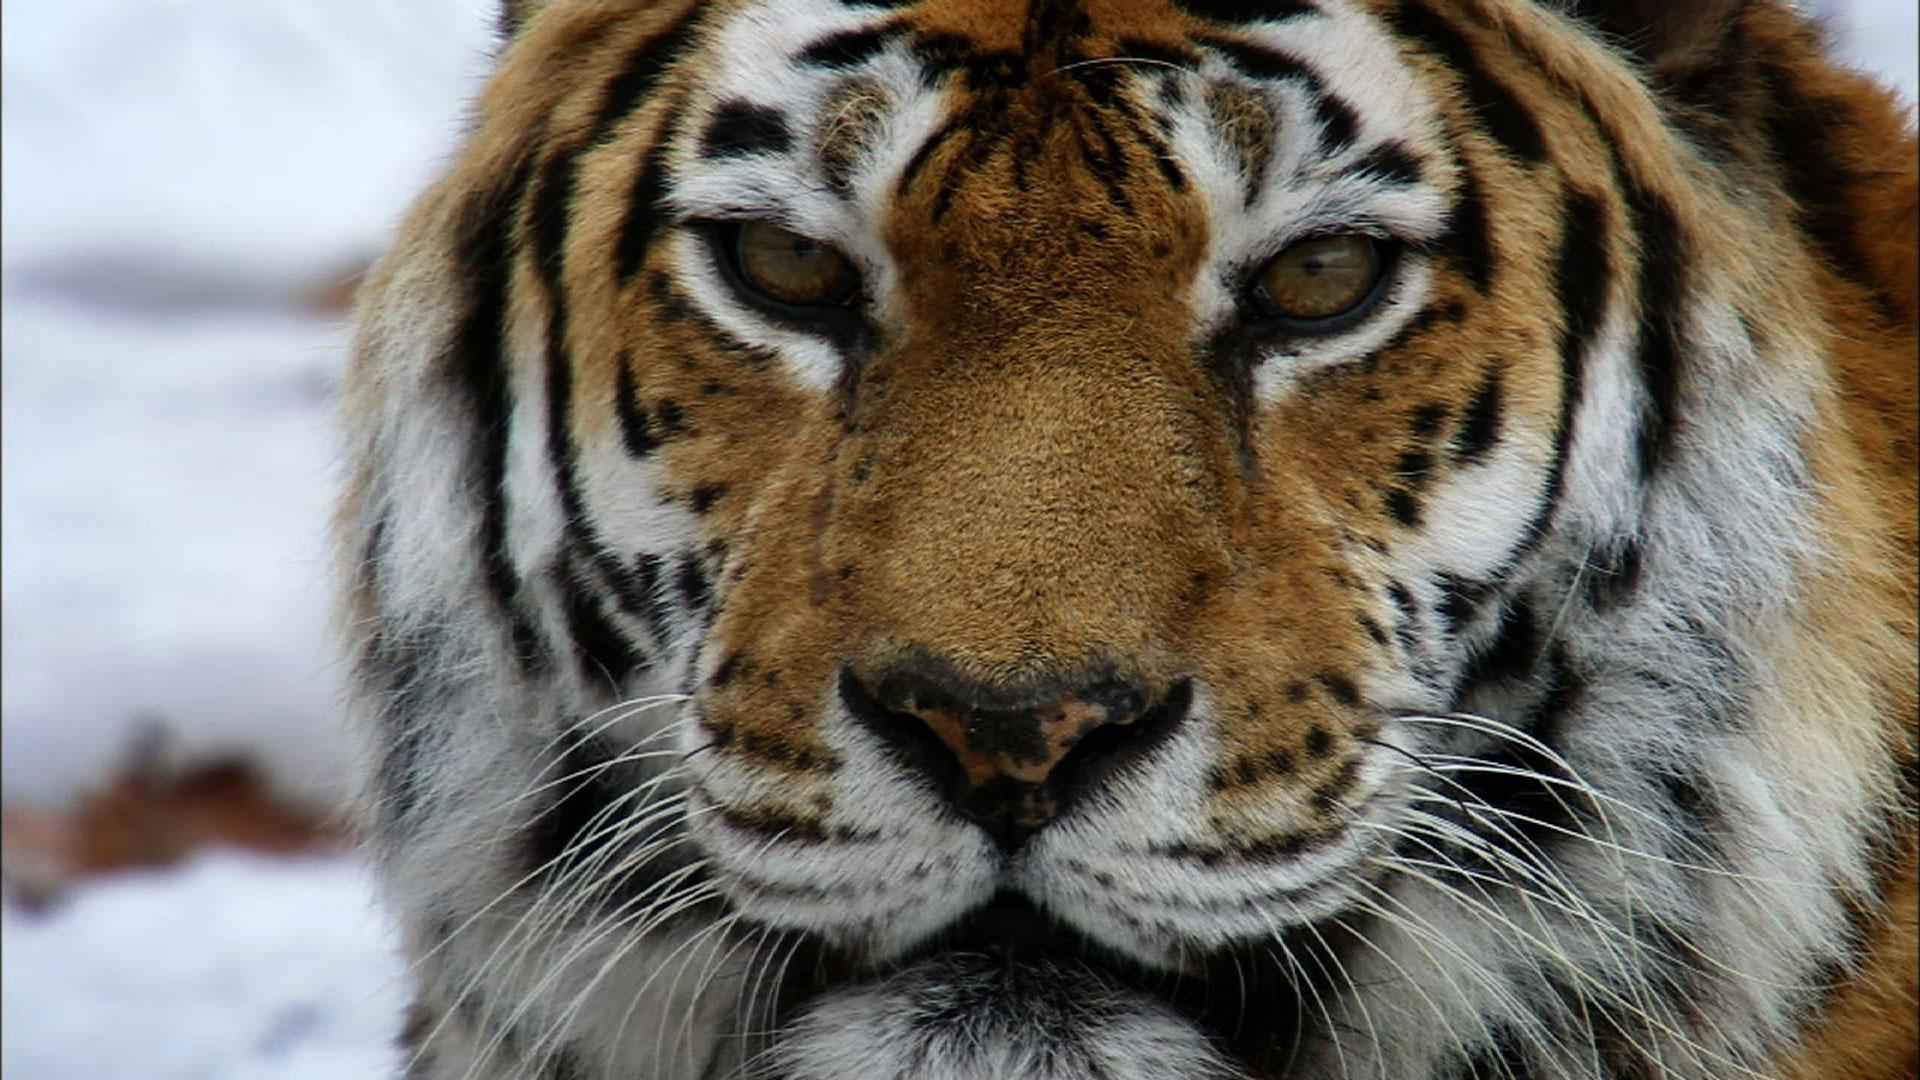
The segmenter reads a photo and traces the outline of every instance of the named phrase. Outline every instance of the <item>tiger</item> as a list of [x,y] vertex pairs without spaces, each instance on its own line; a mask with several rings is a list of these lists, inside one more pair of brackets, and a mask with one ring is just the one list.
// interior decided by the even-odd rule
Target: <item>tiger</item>
[[412,997],[395,1054],[410,1080],[1149,1080],[1895,1079],[1920,1071],[1917,982],[1916,134],[1899,97],[1834,61],[1821,24],[1775,0],[509,0],[490,74],[455,152],[361,289],[342,403],[343,488],[334,529],[367,845],[403,943]]

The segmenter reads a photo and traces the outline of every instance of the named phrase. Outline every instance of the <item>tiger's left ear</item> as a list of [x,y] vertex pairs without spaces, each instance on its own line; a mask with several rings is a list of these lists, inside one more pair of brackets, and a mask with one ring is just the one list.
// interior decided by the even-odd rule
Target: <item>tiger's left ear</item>
[[1752,0],[1572,0],[1568,8],[1611,36],[1619,44],[1657,72],[1687,71],[1708,62],[1731,24],[1738,20]]

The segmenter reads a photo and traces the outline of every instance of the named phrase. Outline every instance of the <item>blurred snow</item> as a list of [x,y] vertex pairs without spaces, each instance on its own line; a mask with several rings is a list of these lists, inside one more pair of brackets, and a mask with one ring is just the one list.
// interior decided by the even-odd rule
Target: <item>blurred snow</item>
[[403,969],[374,901],[368,872],[356,859],[344,856],[280,859],[209,853],[172,872],[127,874],[92,885],[52,912],[33,916],[8,906],[0,916],[0,1053],[8,1080],[338,1080],[395,1076],[400,1062],[395,1042],[404,1008]]
[[326,509],[333,483],[330,393],[344,354],[345,327],[297,312],[296,300],[372,257],[400,211],[449,150],[491,51],[492,0],[27,0],[7,4],[0,53],[0,214],[5,319],[0,320],[0,691],[0,785],[9,800],[57,802],[102,779],[141,725],[164,724],[185,757],[249,750],[292,795],[336,801],[344,768],[333,651],[326,632]]
[[330,269],[381,246],[388,224],[452,144],[465,100],[483,74],[491,44],[489,0],[20,0],[7,4],[0,54],[5,182],[0,194],[10,272],[49,262],[109,260],[281,275],[304,268]]

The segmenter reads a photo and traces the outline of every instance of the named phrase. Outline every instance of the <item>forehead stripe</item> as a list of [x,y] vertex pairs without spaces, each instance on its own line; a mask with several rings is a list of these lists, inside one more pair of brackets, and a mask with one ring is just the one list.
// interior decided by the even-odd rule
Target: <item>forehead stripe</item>
[[1176,6],[1190,13],[1216,22],[1235,23],[1275,22],[1298,17],[1320,15],[1319,9],[1305,0],[1176,0]]
[[1341,170],[1342,176],[1362,176],[1395,185],[1411,185],[1420,182],[1422,174],[1421,162],[1407,146],[1395,141],[1388,141],[1369,149],[1361,158]]
[[900,27],[895,23],[872,28],[840,32],[818,40],[806,47],[798,56],[798,61],[806,65],[830,68],[849,68],[865,63],[883,51],[900,33]]
[[642,266],[659,226],[670,180],[665,143],[670,141],[679,125],[679,115],[685,100],[676,100],[656,127],[653,140],[636,172],[614,254],[616,274],[623,283],[631,279]]
[[1473,111],[1491,136],[1518,159],[1535,164],[1546,159],[1544,140],[1537,120],[1506,85],[1485,69],[1470,43],[1457,29],[1425,5],[1411,0],[1389,15],[1389,21],[1401,35],[1446,64],[1459,75]]
[[776,110],[736,98],[720,105],[702,134],[699,151],[702,156],[711,159],[784,153],[791,147],[792,139],[784,114]]
[[664,31],[650,36],[637,47],[619,74],[609,82],[593,126],[590,143],[600,142],[637,107],[643,97],[655,88],[668,67],[686,51],[706,4],[700,0],[694,0],[683,9],[680,14]]

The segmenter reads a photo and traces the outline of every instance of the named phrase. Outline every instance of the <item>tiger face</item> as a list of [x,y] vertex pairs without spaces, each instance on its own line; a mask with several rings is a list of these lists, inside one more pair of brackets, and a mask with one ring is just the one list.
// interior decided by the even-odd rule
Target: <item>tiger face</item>
[[1911,140],[1884,100],[1829,67],[1791,13],[1760,3],[1679,15],[1490,2],[1027,0],[555,2],[508,8],[509,42],[461,159],[420,205],[366,293],[348,407],[353,475],[341,518],[361,706],[371,718],[372,837],[421,971],[409,1075],[902,1077],[1779,1076],[1846,1008],[1827,985],[1913,952],[1911,926],[1874,946],[1912,858],[1912,525],[1883,494],[1912,476],[1913,308],[1868,211],[1912,206]]

